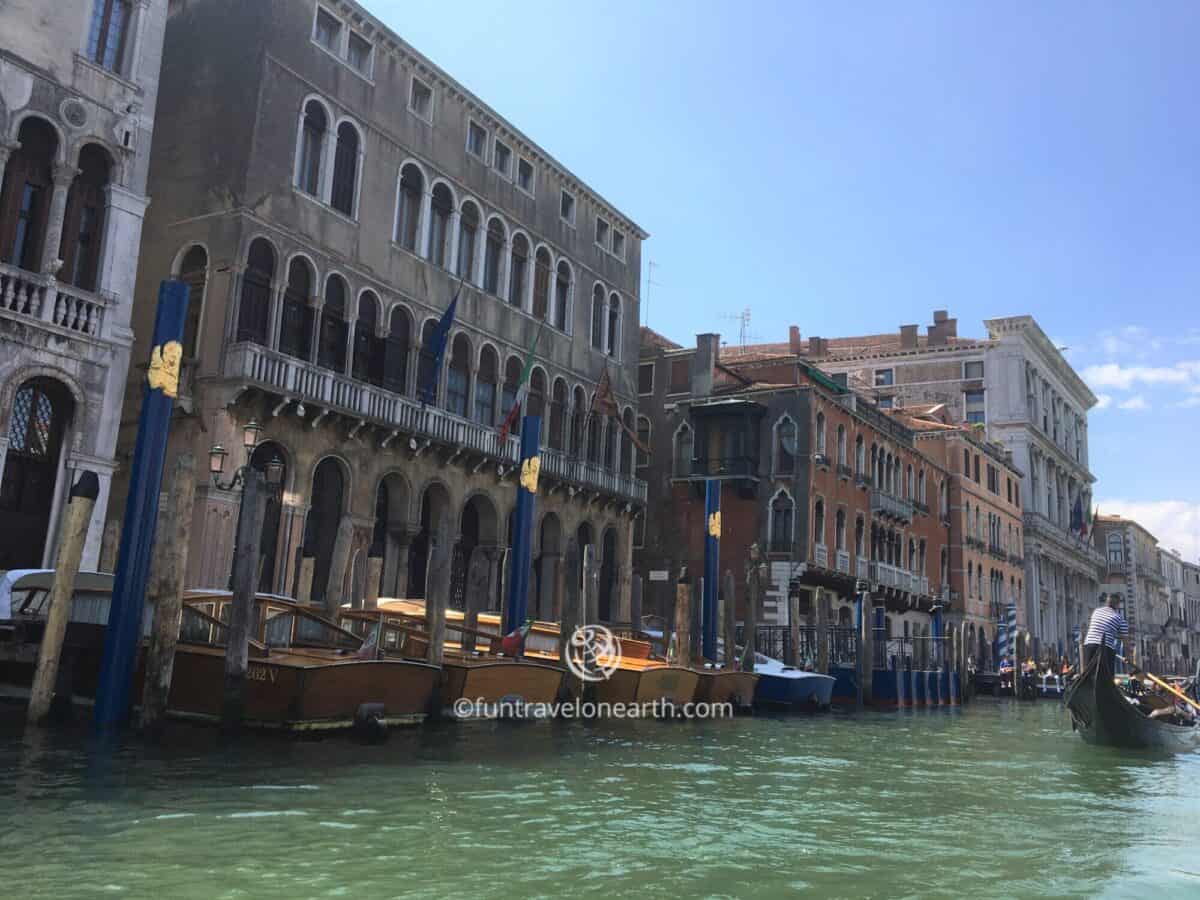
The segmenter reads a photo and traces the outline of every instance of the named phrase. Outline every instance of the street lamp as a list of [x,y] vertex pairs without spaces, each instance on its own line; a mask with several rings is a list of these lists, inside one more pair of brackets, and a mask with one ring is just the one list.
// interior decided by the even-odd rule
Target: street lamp
[[[228,451],[219,443],[213,445],[209,452],[209,472],[214,486],[222,490],[233,490],[244,483],[246,471],[258,442],[258,438],[262,431],[261,425],[252,419],[243,427],[243,444],[246,462],[236,470],[231,480],[223,485],[220,480],[220,476],[223,472]],[[266,481],[273,488],[277,487],[282,480],[284,466],[277,454],[272,456],[266,467]]]

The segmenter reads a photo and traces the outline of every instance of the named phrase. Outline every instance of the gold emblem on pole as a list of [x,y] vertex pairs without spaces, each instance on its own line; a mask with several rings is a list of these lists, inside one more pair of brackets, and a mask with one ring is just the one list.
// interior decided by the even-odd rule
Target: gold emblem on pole
[[182,355],[182,345],[177,341],[171,341],[160,347],[156,346],[152,351],[148,374],[148,381],[151,389],[161,389],[165,396],[173,399],[177,397]]
[[719,539],[721,535],[721,515],[720,511],[716,511],[709,516],[708,523],[708,533],[711,537]]
[[531,493],[537,493],[538,482],[540,471],[540,457],[535,456],[523,461],[520,478],[520,483],[522,487]]

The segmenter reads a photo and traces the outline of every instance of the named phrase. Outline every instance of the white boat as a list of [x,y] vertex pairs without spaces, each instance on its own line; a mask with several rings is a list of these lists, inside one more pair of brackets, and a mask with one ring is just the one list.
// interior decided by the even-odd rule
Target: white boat
[[826,710],[830,706],[835,679],[831,676],[801,670],[756,652],[754,671],[759,676],[755,696],[755,704]]

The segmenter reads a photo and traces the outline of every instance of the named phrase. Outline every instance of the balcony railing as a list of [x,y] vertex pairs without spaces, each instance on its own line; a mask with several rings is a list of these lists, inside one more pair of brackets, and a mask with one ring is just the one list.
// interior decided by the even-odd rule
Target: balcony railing
[[108,302],[104,297],[58,282],[53,276],[32,273],[6,264],[0,264],[0,314],[31,321],[38,321],[90,337],[102,337],[104,318]]
[[870,570],[869,561],[865,558],[860,556],[856,558],[856,578],[859,580],[869,580],[870,576]]
[[758,478],[758,468],[757,459],[747,456],[734,456],[732,457],[714,457],[693,459],[691,473],[693,477],[733,477]]
[[836,567],[838,572],[849,575],[851,570],[850,567],[850,557],[848,552],[843,550],[838,550],[836,553]]
[[854,475],[854,480],[856,487],[870,487],[870,477],[862,473],[858,473]]
[[1023,515],[1026,535],[1030,537],[1038,537],[1053,541],[1086,556],[1090,562],[1098,567],[1106,565],[1105,557],[1089,542],[1081,540],[1079,535],[1053,522],[1042,513],[1026,511]]
[[872,513],[877,513],[902,521],[908,522],[912,520],[913,507],[910,501],[902,499],[880,489],[872,489],[870,500]]
[[814,560],[816,565],[824,568],[828,568],[828,547],[823,544],[814,544]]
[[[314,403],[409,434],[465,449],[515,465],[519,457],[519,440],[511,434],[502,446],[496,428],[465,419],[445,410],[425,405],[381,388],[360,382],[255,344],[241,343],[228,349],[224,367],[225,377],[255,382],[307,403]],[[572,458],[561,451],[544,448],[540,452],[543,471],[554,478],[645,502],[647,495],[646,482],[631,476],[618,473],[594,463]]]

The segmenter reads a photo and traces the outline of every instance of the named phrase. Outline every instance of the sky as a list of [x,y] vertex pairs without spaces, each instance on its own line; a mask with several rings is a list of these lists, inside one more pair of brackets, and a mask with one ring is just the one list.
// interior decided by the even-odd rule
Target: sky
[[930,324],[933,309],[948,308],[963,336],[985,336],[984,318],[1031,313],[1100,398],[1089,417],[1091,462],[1099,511],[1135,516],[1165,544],[1200,559],[1200,467],[1188,463],[1200,435],[1200,177],[1200,116],[1195,115],[1200,4],[910,2],[846,4],[743,2],[458,2],[453,5],[363,0],[375,14],[652,235],[643,246],[642,321],[683,344],[707,330],[737,341],[737,313],[750,309],[749,339],[782,342],[793,323],[807,336],[889,332],[906,323]]

